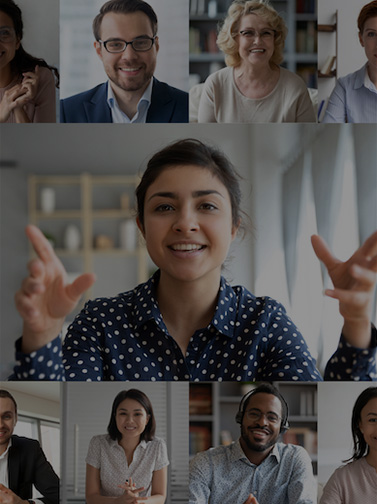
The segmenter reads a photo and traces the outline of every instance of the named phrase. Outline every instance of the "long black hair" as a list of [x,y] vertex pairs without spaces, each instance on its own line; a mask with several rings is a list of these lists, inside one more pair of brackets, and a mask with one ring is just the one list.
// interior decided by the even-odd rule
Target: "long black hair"
[[377,398],[377,387],[369,387],[362,392],[358,397],[353,408],[352,417],[352,434],[354,446],[353,449],[353,454],[351,458],[346,461],[356,460],[361,458],[367,454],[368,450],[368,446],[360,429],[361,413],[362,410],[367,404],[371,399]]
[[[26,52],[20,43],[19,47],[16,51],[15,56],[11,62],[11,71],[14,76],[18,76],[26,72],[34,71],[36,65],[50,69],[53,73],[55,77],[55,82],[57,89],[59,86],[59,73],[56,67],[48,65],[48,63],[43,59],[35,57]],[[0,10],[6,14],[12,19],[17,39],[21,42],[23,35],[23,27],[22,14],[20,9],[13,0],[0,0]]]

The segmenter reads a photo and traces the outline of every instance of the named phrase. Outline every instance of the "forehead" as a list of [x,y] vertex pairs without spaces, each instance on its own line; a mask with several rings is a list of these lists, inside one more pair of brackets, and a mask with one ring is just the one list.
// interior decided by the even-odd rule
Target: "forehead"
[[375,16],[367,19],[364,24],[364,30],[370,29],[375,30],[377,31],[377,16]]
[[240,21],[240,30],[243,30],[249,28],[263,28],[270,27],[269,23],[264,19],[259,16],[259,15],[251,13],[252,14],[247,14],[243,16],[242,17]]
[[377,397],[374,398],[369,400],[368,402],[361,411],[361,416],[363,417],[369,414],[369,413],[373,413],[377,415]]
[[132,13],[119,13],[111,12],[104,15],[100,28],[100,33],[101,39],[106,40],[109,38],[120,38],[128,40],[144,35],[153,37],[152,23],[145,13],[139,11]]
[[279,398],[272,394],[266,393],[257,393],[251,396],[246,405],[245,410],[248,410],[253,408],[258,409],[265,413],[269,412],[273,412],[280,416],[282,415],[282,406],[281,402]]
[[2,11],[0,11],[0,28],[3,27],[14,27],[14,24],[12,18],[4,12]]
[[228,190],[220,179],[212,172],[210,168],[203,166],[191,165],[179,166],[171,166],[164,168],[153,183],[149,187],[147,190],[147,196],[156,191],[166,191],[173,192],[178,194],[189,193],[193,191],[206,190],[215,190],[221,194],[229,198]]
[[133,399],[127,398],[126,399],[122,401],[119,405],[117,409],[117,411],[121,409],[124,410],[130,411],[137,410],[141,410],[145,411],[144,407],[137,401]]
[[2,414],[7,411],[10,411],[14,413],[15,415],[15,406],[12,400],[9,398],[0,397],[0,414]]

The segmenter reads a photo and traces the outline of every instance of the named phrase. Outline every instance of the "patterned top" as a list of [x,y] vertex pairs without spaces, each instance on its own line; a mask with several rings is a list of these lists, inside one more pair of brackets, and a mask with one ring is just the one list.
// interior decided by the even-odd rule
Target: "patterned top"
[[259,504],[317,504],[317,492],[310,457],[303,447],[278,442],[267,457],[258,465],[251,463],[244,453],[238,441],[228,446],[222,446],[199,453],[192,460],[190,464],[190,493],[189,504],[243,504],[251,493],[255,496]]
[[365,504],[375,504],[377,493],[377,473],[374,467],[370,466],[364,458],[361,458],[337,469],[330,478],[325,487],[319,504],[354,504],[359,502]]
[[151,441],[141,441],[135,450],[131,464],[128,466],[126,455],[122,447],[108,435],[96,435],[91,439],[86,460],[88,464],[100,470],[101,491],[101,495],[114,497],[122,495],[125,491],[117,485],[124,484],[127,479],[132,478],[137,488],[144,487],[144,491],[140,492],[140,496],[150,496],[152,482],[153,472],[161,469],[169,464],[166,445],[164,440],[156,437]]
[[[189,342],[185,357],[167,329],[155,298],[155,291],[159,276],[158,271],[149,281],[113,298],[100,298],[88,303],[69,328],[64,343],[62,360],[59,337],[39,350],[28,355],[17,352],[18,361],[12,379],[25,380],[152,380],[176,380],[283,381],[287,380],[320,381],[322,377],[315,367],[315,363],[301,334],[287,315],[282,305],[268,297],[256,297],[243,287],[231,287],[222,277],[214,317],[208,326],[195,332]],[[344,380],[368,380],[375,376],[375,360],[376,330],[372,329],[373,348],[365,350],[352,347],[341,338],[339,346],[326,368],[325,378]],[[20,339],[16,346],[20,347]]]
[[337,83],[330,97],[329,101],[323,121],[325,123],[377,123],[377,90],[375,86],[371,81],[368,74],[366,64],[361,69],[338,79]]

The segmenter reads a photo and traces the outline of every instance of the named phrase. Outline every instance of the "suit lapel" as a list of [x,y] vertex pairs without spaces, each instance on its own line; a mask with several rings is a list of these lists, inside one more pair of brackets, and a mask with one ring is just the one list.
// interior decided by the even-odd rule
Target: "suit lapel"
[[175,103],[170,94],[169,89],[165,84],[160,82],[155,78],[153,78],[153,85],[152,89],[151,102],[147,115],[146,123],[169,123],[174,111],[174,107]]
[[9,450],[8,457],[8,465],[9,485],[9,489],[16,493],[19,491],[19,476],[21,460],[21,453],[20,448],[17,444],[17,440],[14,438],[12,438],[12,445]]
[[110,109],[107,103],[107,83],[103,83],[97,90],[90,100],[84,102],[83,104],[87,118],[87,122],[92,123],[112,123],[112,118]]

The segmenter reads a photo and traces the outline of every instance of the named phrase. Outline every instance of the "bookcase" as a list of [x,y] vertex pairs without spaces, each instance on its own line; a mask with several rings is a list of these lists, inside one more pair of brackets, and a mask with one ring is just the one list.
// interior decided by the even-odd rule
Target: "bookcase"
[[[240,435],[240,427],[235,420],[241,398],[246,392],[256,385],[251,383],[223,382],[205,383],[190,383],[190,457],[198,452],[222,444],[227,444],[238,439]],[[275,387],[280,391],[287,402],[289,409],[289,420],[290,428],[282,437],[283,442],[301,445],[305,447],[311,457],[314,474],[317,474],[317,387],[316,383],[274,382]]]
[[[284,19],[288,27],[283,66],[293,72],[297,73],[303,77],[308,87],[316,88],[317,80],[317,35],[316,31],[317,15],[316,0],[274,0],[270,2]],[[217,47],[216,43],[217,31],[225,17],[232,0],[190,0],[190,71],[191,85],[200,82],[204,82],[208,75],[225,66],[224,57]]]
[[[76,176],[61,175],[45,176],[31,175],[28,180],[29,204],[29,222],[38,226],[52,242],[55,252],[65,267],[70,281],[79,274],[85,272],[96,272],[97,280],[92,289],[86,292],[79,308],[82,307],[84,301],[92,297],[114,295],[132,288],[137,284],[147,280],[149,271],[148,255],[142,239],[138,235],[135,220],[135,210],[134,193],[139,180],[138,176],[94,175],[86,173]],[[67,230],[69,226],[73,227],[77,242],[71,246],[67,243]],[[50,208],[46,208],[43,192],[47,189],[52,194],[53,201]],[[129,222],[129,228],[128,245],[122,237],[121,226]]]

